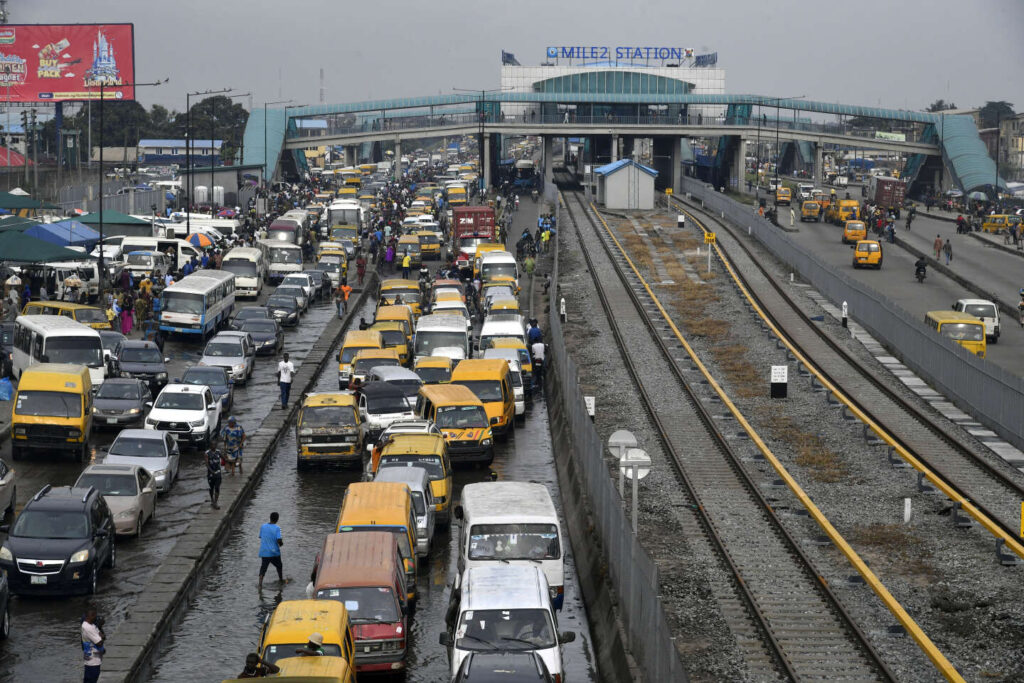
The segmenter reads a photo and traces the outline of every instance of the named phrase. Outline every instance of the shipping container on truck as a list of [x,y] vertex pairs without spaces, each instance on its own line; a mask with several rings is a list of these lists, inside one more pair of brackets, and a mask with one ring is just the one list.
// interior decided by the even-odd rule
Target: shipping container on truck
[[452,227],[453,251],[457,254],[456,265],[459,269],[471,267],[477,244],[497,241],[495,211],[492,207],[482,206],[458,206],[452,208]]
[[905,199],[906,185],[902,180],[889,177],[872,177],[869,182],[868,195],[869,200],[878,206],[888,208],[901,208]]

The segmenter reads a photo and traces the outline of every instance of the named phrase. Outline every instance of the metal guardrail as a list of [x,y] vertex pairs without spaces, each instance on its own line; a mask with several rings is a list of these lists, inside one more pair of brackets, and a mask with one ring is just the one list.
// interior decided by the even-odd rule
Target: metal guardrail
[[584,489],[607,565],[610,582],[615,589],[618,609],[627,637],[628,647],[649,681],[684,681],[688,680],[669,628],[659,594],[659,575],[657,567],[648,555],[633,532],[603,456],[605,446],[588,414],[579,384],[577,367],[566,348],[557,304],[558,263],[557,237],[552,277],[555,286],[548,324],[548,373],[554,373],[560,388],[558,395],[561,410],[572,432],[571,457]]
[[738,225],[748,227],[751,234],[773,254],[791,267],[836,305],[846,302],[852,317],[873,335],[891,347],[899,350],[903,362],[914,371],[928,379],[938,390],[975,416],[1018,448],[1024,449],[1024,379],[979,358],[948,339],[937,334],[922,322],[923,315],[912,314],[884,295],[825,264],[790,236],[755,213],[753,207],[736,201],[693,178],[683,177],[682,190],[703,203],[705,207]]

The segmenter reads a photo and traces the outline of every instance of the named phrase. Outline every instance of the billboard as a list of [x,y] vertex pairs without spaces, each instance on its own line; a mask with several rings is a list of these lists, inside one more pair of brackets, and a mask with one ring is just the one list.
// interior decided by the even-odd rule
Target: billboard
[[104,99],[134,100],[134,85],[134,40],[132,24],[51,24],[19,25],[0,25],[0,99],[26,103],[38,102],[99,99],[101,83]]

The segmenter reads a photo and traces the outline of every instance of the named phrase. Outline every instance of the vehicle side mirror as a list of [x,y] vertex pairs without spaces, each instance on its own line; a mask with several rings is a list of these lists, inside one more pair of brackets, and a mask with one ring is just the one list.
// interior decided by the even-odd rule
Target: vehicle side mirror
[[171,362],[171,358],[169,357],[165,357],[163,360],[164,363],[169,363]]
[[104,538],[108,536],[108,532],[106,530],[102,529],[98,529],[94,532],[94,536],[100,538]]
[[490,424],[494,425],[498,424],[499,420],[499,418],[498,417],[494,417],[490,419]]
[[451,646],[451,641],[449,633],[443,632],[439,634],[438,641],[440,645],[447,647]]
[[565,644],[574,642],[576,638],[575,632],[567,631],[559,634],[559,641],[561,644]]
[[459,520],[463,520],[463,507],[460,505],[456,505],[454,508],[454,517]]
[[148,401],[144,403],[144,406],[147,408],[151,408],[153,407],[153,403],[152,401]]

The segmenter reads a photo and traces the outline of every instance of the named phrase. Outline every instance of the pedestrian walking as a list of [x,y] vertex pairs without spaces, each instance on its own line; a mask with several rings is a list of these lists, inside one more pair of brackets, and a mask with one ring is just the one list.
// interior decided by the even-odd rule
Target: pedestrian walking
[[219,509],[219,495],[223,477],[224,463],[221,453],[213,449],[206,450],[207,466],[207,476],[211,505],[215,509]]
[[411,255],[406,251],[402,259],[402,279],[408,279],[410,274],[411,264]]
[[283,539],[281,530],[277,523],[280,515],[276,512],[271,512],[269,523],[264,523],[261,527],[259,533],[260,546],[259,555],[261,562],[259,574],[258,587],[262,590],[263,580],[268,566],[273,565],[277,571],[279,582],[284,583],[281,549],[283,545]]
[[279,361],[277,373],[280,390],[281,404],[282,409],[286,408],[290,396],[290,392],[292,377],[295,372],[295,368],[293,364],[289,359],[289,353],[283,353],[283,360]]
[[527,256],[523,263],[523,267],[528,276],[532,276],[534,272],[535,268],[535,261],[532,256],[528,255]]
[[936,261],[941,257],[941,253],[944,245],[943,241],[940,236],[941,235],[937,235],[933,244],[933,248]]
[[360,254],[356,261],[357,273],[358,278],[357,283],[361,286],[363,285],[366,268],[366,259]]
[[794,208],[790,207],[790,219],[791,219],[790,223],[791,227],[795,227],[795,222],[796,216]]
[[942,251],[945,256],[946,265],[949,265],[952,259],[952,246],[949,238],[947,238],[942,248]]
[[342,278],[341,283],[338,287],[335,293],[335,298],[337,303],[339,319],[344,317],[347,307],[347,302],[353,289],[347,284],[347,278]]
[[83,683],[95,683],[99,680],[101,669],[102,657],[105,653],[104,645],[105,637],[102,628],[102,620],[98,618],[96,609],[88,609],[81,624],[81,642],[84,659],[84,672]]
[[240,475],[242,472],[244,443],[246,439],[245,431],[237,421],[234,416],[230,416],[227,421],[227,424],[222,431],[222,435],[224,446],[224,456],[225,462],[231,474],[234,475],[236,466]]

